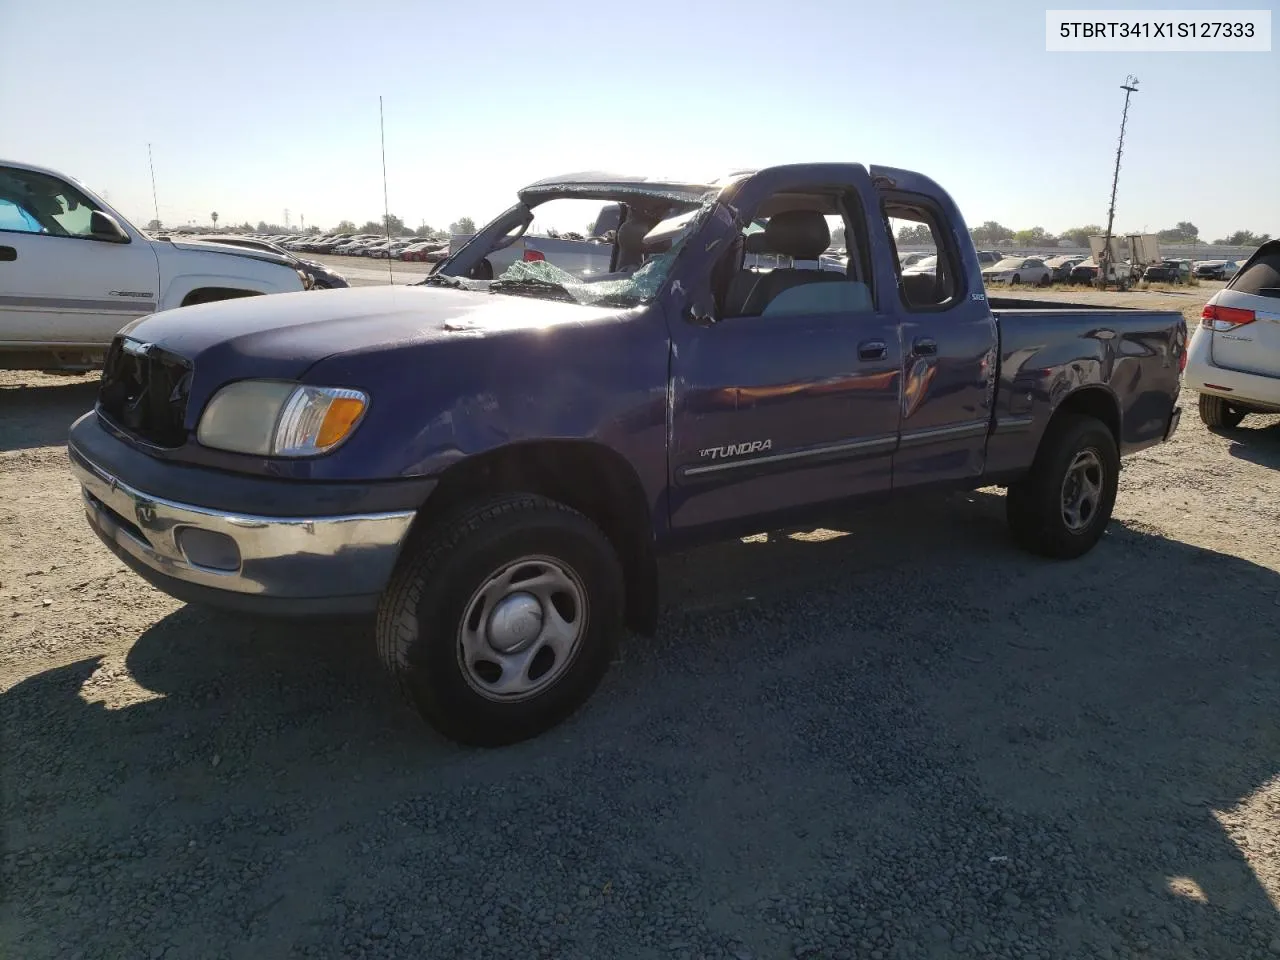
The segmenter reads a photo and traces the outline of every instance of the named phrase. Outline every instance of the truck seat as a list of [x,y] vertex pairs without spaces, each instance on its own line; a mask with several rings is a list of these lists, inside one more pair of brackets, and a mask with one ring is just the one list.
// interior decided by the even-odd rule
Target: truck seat
[[769,304],[784,291],[803,285],[847,282],[846,274],[821,269],[820,257],[830,244],[830,233],[825,218],[817,211],[793,210],[777,214],[769,219],[761,241],[751,242],[755,237],[748,237],[748,247],[754,247],[761,242],[768,251],[789,257],[794,261],[811,261],[814,266],[778,268],[762,273],[741,269],[731,283],[726,302],[726,316],[758,316],[764,314]]

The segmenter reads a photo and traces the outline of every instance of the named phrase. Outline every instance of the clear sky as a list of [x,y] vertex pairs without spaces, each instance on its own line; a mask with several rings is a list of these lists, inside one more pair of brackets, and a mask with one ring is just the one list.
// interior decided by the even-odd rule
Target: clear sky
[[[382,216],[378,96],[384,96],[390,209],[411,225],[443,226],[465,214],[481,222],[509,205],[518,186],[551,174],[596,168],[702,175],[781,162],[845,160],[917,168],[949,188],[971,225],[993,218],[1015,229],[1040,225],[1053,232],[1084,223],[1104,223],[1126,72],[1141,80],[1131,111],[1119,195],[1116,229],[1157,229],[1190,219],[1207,240],[1241,228],[1280,234],[1280,193],[1274,174],[1280,151],[1280,54],[1047,54],[1044,9],[1077,5],[915,0],[907,3],[816,0],[646,0],[636,3],[483,0],[414,2],[79,0],[45,3],[0,0],[0,156],[42,164],[77,176],[140,225],[154,216],[146,144],[152,143],[161,217],[167,224],[204,223],[215,209],[223,222],[300,220],[325,227]],[[1163,8],[1214,6],[1165,0]]]

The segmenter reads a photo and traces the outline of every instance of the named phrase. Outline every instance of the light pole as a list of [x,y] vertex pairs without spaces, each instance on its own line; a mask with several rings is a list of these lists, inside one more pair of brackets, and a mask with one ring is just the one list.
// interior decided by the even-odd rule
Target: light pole
[[1137,91],[1138,78],[1128,74],[1122,88],[1126,93],[1119,138],[1116,155],[1107,225],[1104,240],[1104,249],[1101,255],[1099,265],[1099,287],[1105,288],[1111,266],[1111,243],[1118,181],[1128,110],[1132,93]]

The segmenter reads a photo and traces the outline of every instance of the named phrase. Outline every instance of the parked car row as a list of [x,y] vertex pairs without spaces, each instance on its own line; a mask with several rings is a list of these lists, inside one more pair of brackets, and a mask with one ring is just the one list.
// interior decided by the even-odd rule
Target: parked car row
[[364,256],[376,259],[396,259],[404,261],[434,262],[448,255],[448,241],[416,236],[389,237],[374,234],[286,235],[261,235],[251,234],[244,238],[271,244],[285,252],[296,253],[313,253],[348,256]]

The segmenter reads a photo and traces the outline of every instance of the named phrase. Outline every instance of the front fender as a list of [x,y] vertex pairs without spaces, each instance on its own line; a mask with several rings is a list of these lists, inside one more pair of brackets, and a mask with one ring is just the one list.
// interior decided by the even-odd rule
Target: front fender
[[293,267],[250,257],[224,253],[199,251],[162,245],[156,250],[160,275],[161,297],[158,309],[163,310],[179,307],[188,295],[201,288],[221,288],[264,294],[300,291],[305,289],[302,278]]

